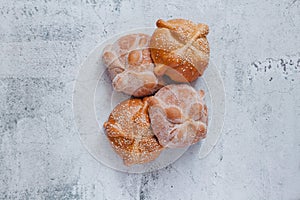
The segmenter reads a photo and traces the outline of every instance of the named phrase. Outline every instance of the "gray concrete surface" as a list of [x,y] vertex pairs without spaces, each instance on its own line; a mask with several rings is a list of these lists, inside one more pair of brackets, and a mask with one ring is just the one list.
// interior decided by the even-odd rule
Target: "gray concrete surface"
[[[61,0],[0,0],[0,165],[0,199],[187,199],[234,199],[300,200],[300,16],[300,0],[276,0],[272,1],[242,0],[186,1],[172,0],[168,1],[148,0],[137,1],[129,0]],[[126,174],[109,169],[94,160],[82,146],[73,120],[72,107],[72,92],[74,81],[80,64],[96,44],[116,33],[137,27],[152,26],[158,18],[168,19],[179,17],[186,18],[199,22],[207,23],[210,27],[209,39],[211,47],[211,59],[220,69],[226,89],[226,117],[222,136],[215,149],[207,158],[200,160],[194,155],[188,152],[180,159],[165,169],[145,174]]]

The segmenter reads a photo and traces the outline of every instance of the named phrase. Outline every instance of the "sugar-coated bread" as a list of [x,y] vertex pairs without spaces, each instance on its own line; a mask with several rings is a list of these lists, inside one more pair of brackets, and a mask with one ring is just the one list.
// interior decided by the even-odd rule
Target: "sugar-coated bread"
[[129,166],[135,164],[140,164],[149,162],[157,158],[160,154],[163,148],[158,142],[156,137],[153,132],[150,126],[150,122],[148,114],[148,107],[147,98],[142,99],[130,99],[122,102],[115,107],[111,113],[107,122],[104,123],[104,127],[106,131],[109,140],[112,146],[116,152],[123,160],[125,165]]
[[204,70],[207,68],[209,60],[209,55],[210,51],[208,42],[206,37],[209,32],[209,27],[204,24],[196,24],[191,21],[183,19],[175,19],[166,21],[160,20],[156,22],[157,27],[152,36],[150,42],[151,52],[151,56],[156,66],[154,72],[159,76],[165,75],[169,76],[172,80],[180,82],[190,82],[196,79],[203,74]]
[[149,114],[152,128],[154,133],[158,139],[160,144],[165,147],[174,148],[186,147],[195,143],[206,137],[208,119],[207,116],[207,107],[203,101],[204,95],[204,90],[197,91],[191,86],[184,84],[173,84],[161,88],[154,96],[149,98]]
[[121,92],[138,97],[142,97],[150,95],[156,91],[161,88],[162,84],[158,79],[154,73],[154,65],[152,60],[150,54],[149,46],[150,36],[145,34],[140,33],[138,34],[132,34],[121,37],[116,42],[105,47],[102,57],[103,59],[103,63],[107,66],[109,75],[112,81],[113,88],[117,91]]

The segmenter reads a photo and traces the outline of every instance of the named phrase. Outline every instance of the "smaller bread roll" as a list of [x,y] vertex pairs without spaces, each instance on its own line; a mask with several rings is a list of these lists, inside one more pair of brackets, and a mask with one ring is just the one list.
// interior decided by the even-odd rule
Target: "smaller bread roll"
[[162,146],[172,148],[179,148],[188,146],[196,143],[206,137],[208,119],[207,116],[207,107],[204,102],[204,90],[197,91],[191,86],[184,84],[173,84],[161,88],[154,96],[149,98],[149,114],[153,131]]
[[165,75],[169,76],[172,80],[180,82],[189,82],[193,81],[203,74],[208,65],[210,51],[208,42],[206,37],[209,32],[209,27],[204,24],[196,24],[189,20],[181,19],[176,19],[165,21],[160,19],[156,22],[157,27],[152,36],[150,42],[151,52],[151,56],[156,66],[154,72],[159,76]]
[[162,86],[162,82],[157,78],[153,71],[154,69],[154,65],[152,60],[150,54],[149,46],[150,36],[141,33],[139,34],[132,34],[124,36],[117,40],[116,42],[105,47],[102,58],[103,58],[103,63],[107,66],[109,75],[112,81],[113,88],[117,91],[132,95],[136,97],[142,97],[147,96],[152,94],[156,91]]
[[115,107],[111,113],[107,122],[104,123],[104,127],[107,134],[106,134],[112,146],[115,151],[123,160],[125,165],[129,166],[135,164],[140,164],[149,162],[157,158],[160,154],[163,148],[159,143],[150,126],[150,122],[148,114],[148,107],[147,98],[144,98],[144,100],[138,99],[130,99],[122,102]]

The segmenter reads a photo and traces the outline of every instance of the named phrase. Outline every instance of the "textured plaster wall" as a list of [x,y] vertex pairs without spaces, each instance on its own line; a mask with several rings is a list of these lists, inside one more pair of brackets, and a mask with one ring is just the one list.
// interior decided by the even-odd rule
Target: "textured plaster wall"
[[[0,172],[0,199],[187,199],[267,199],[300,200],[300,12],[300,0],[276,0],[272,1],[242,0],[185,1],[175,0],[165,1],[101,0],[0,0]],[[168,19],[179,17],[206,23],[210,26],[211,61],[219,67],[225,85],[226,95],[226,114],[224,128],[221,138],[213,152],[205,159],[199,160],[197,156],[189,152],[173,164],[161,170],[144,174],[127,174],[115,171],[102,165],[92,158],[82,146],[73,120],[72,105],[72,91],[76,75],[80,64],[97,44],[114,34],[134,28],[153,26],[158,18]]]

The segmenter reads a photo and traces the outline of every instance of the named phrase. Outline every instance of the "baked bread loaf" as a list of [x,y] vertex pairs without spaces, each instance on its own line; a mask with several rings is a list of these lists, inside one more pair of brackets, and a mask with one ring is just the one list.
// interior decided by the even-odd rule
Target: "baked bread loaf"
[[167,21],[160,20],[156,21],[157,28],[154,32],[150,40],[151,56],[156,66],[154,72],[159,76],[165,75],[169,76],[172,80],[180,82],[190,82],[196,79],[203,74],[204,71],[207,67],[209,60],[209,55],[210,51],[208,42],[206,36],[209,32],[209,27],[204,24],[195,24],[191,21],[182,19],[175,19]]
[[149,114],[152,128],[159,141],[162,146],[172,148],[179,148],[188,146],[197,142],[206,136],[208,119],[207,116],[207,107],[203,101],[204,95],[204,90],[197,91],[191,86],[184,84],[173,84],[161,88],[154,96],[149,98]]
[[112,81],[113,88],[117,91],[121,92],[138,97],[142,97],[150,95],[156,91],[160,88],[162,84],[153,72],[154,66],[152,59],[151,59],[149,47],[150,36],[141,33],[139,34],[132,34],[124,36],[117,40],[116,42],[105,47],[102,58],[103,58],[103,62],[107,67],[109,75]]
[[150,126],[150,122],[148,114],[148,107],[147,98],[143,100],[139,99],[130,99],[122,102],[115,107],[111,113],[107,122],[104,123],[104,127],[106,131],[109,140],[112,146],[116,152],[123,160],[125,165],[129,166],[135,164],[140,164],[149,162],[157,158],[160,154],[163,148],[158,142],[156,137],[153,132]]

